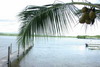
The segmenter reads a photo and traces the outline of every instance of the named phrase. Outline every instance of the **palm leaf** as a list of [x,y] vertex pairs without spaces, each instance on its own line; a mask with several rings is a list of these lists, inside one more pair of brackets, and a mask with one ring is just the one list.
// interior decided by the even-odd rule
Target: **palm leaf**
[[91,6],[99,8],[100,7],[91,4],[85,3],[81,3],[73,2],[71,3],[64,3],[52,4],[40,6],[33,6],[31,5],[26,7],[25,10],[24,10],[18,15],[20,20],[21,20],[22,23],[21,24],[20,30],[18,38],[18,43],[22,45],[25,49],[25,45],[28,45],[31,40],[32,38],[33,40],[34,34],[34,33],[39,34],[45,34],[45,35],[49,33],[52,35],[56,34],[57,32],[60,36],[62,31],[63,32],[65,28],[68,32],[70,27],[70,30],[72,25],[75,22],[76,18],[76,16],[79,17],[79,15],[75,15],[75,13],[78,13],[79,9],[72,4],[82,4]]

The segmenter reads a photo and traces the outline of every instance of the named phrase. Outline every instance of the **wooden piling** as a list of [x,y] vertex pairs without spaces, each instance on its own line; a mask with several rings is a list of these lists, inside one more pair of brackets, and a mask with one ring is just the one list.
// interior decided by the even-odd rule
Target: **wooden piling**
[[10,52],[11,54],[10,50],[10,46],[8,46],[8,67],[11,67],[10,56]]
[[12,44],[11,42],[10,49],[10,54],[12,54]]

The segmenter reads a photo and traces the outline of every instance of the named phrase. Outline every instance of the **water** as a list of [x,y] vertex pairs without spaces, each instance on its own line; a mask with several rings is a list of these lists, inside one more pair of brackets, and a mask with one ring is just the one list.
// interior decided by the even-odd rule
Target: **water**
[[[100,59],[99,61],[100,57],[100,50],[90,50],[85,47],[85,43],[90,42],[91,42],[91,40],[89,39],[85,39],[69,38],[52,38],[54,37],[49,38],[45,38],[39,37],[41,38],[36,38],[34,47],[31,50],[21,61],[20,63],[20,67],[100,67]],[[99,43],[99,40],[92,40],[94,42]]]
[[[21,61],[19,65],[21,66],[19,67],[100,67],[100,59],[99,61],[100,57],[100,50],[90,50],[86,48],[84,44],[87,43],[91,42],[91,41],[95,43],[100,43],[99,40],[85,39],[69,38],[57,38],[49,37],[51,38],[46,38],[38,37],[40,38],[36,38],[34,47],[31,50]],[[0,59],[6,56],[7,56],[7,50],[8,46],[12,43],[13,47],[13,52],[17,51],[17,49],[16,36],[0,36]]]
[[17,49],[17,45],[16,41],[17,37],[15,36],[0,36],[0,59],[7,56],[8,52],[8,45],[9,47],[12,43],[12,53],[16,51],[17,51],[18,47]]

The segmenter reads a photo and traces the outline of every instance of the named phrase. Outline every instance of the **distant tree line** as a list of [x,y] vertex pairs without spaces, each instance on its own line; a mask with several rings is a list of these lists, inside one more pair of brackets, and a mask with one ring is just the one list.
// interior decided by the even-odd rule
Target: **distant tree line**
[[87,35],[78,35],[77,38],[86,39],[92,38],[99,39],[100,39],[100,35],[91,36]]
[[17,36],[19,34],[7,33],[0,33],[1,36]]

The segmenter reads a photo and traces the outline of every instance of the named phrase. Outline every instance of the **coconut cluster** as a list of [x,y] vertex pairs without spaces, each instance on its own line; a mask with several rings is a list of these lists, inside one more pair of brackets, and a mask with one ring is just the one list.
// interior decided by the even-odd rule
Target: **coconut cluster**
[[83,13],[79,20],[80,23],[84,24],[84,23],[88,24],[92,24],[93,26],[96,16],[95,9],[96,8],[92,7],[90,9],[86,7],[83,7],[82,9],[82,13]]

